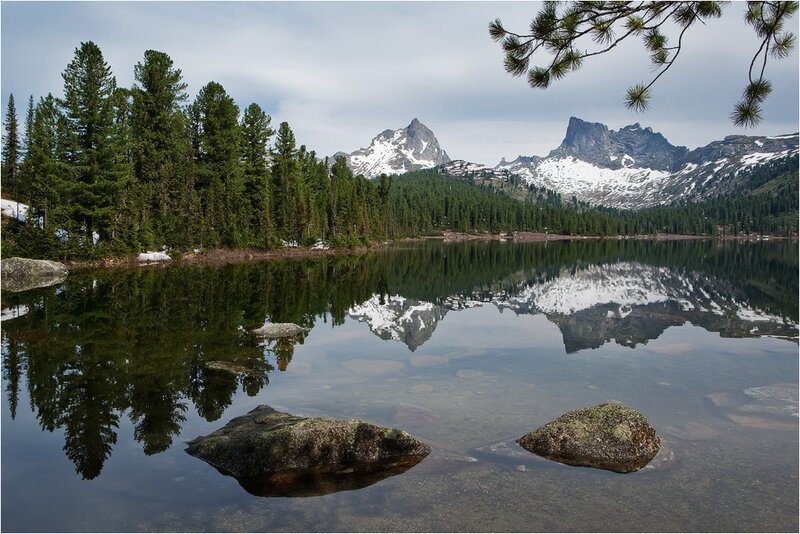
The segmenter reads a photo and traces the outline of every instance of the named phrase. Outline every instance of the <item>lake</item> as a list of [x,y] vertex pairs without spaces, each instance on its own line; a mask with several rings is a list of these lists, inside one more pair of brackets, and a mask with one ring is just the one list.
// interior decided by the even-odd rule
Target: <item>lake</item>
[[[177,266],[75,271],[59,286],[2,295],[2,530],[11,531],[798,531],[798,245],[786,242],[583,240],[539,243],[483,242],[398,244],[369,254],[210,267]],[[262,403],[294,415],[360,419],[405,430],[433,447],[431,455],[409,470],[359,489],[306,497],[267,497],[249,494],[237,481],[185,452],[187,440],[210,433]],[[641,411],[655,427],[671,457],[657,466],[626,474],[564,465],[490,445],[515,439],[566,412],[610,400]],[[265,344],[248,332],[269,322],[293,322],[311,329],[307,337]],[[212,362],[233,362],[247,371],[237,375],[207,367]]]

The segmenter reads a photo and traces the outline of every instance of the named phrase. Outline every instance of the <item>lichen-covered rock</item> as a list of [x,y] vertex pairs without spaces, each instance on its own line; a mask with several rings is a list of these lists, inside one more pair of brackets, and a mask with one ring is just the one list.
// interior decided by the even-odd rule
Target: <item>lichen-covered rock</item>
[[308,334],[309,330],[293,323],[271,323],[251,331],[254,335],[271,339],[290,337],[304,336]]
[[247,414],[233,419],[223,428],[189,442],[188,453],[204,460],[225,474],[234,476],[247,491],[261,496],[295,496],[318,495],[366,486],[384,478],[407,470],[430,453],[430,447],[401,430],[377,426],[358,420],[339,420],[323,418],[304,418],[277,411],[263,404]]
[[68,274],[66,266],[58,262],[47,260],[38,260],[23,258],[13,257],[2,260],[1,268],[2,274],[2,289],[9,291],[22,291],[34,288],[45,287],[59,283],[65,280]]
[[640,470],[658,454],[661,441],[651,424],[639,412],[617,404],[606,403],[567,413],[517,440],[523,448],[540,456],[569,465],[591,467],[625,473]]

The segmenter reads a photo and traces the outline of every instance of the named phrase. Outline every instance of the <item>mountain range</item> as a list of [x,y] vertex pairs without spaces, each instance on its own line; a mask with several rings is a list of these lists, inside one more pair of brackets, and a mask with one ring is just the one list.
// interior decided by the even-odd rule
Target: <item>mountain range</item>
[[435,167],[442,173],[455,178],[470,178],[507,184],[514,176],[521,186],[532,186],[592,204],[625,209],[638,209],[652,206],[669,204],[677,200],[698,201],[729,193],[741,185],[740,175],[742,171],[782,158],[798,155],[798,133],[776,136],[754,136],[732,135],[693,150],[670,144],[663,135],[637,123],[615,131],[600,123],[591,123],[571,116],[563,142],[545,157],[521,155],[512,161],[501,160],[495,167],[488,167],[463,160],[451,160],[431,130],[415,118],[408,127],[396,130],[386,130],[374,137],[369,146],[348,154],[342,152],[354,173],[373,179],[381,174],[401,174],[408,171]]

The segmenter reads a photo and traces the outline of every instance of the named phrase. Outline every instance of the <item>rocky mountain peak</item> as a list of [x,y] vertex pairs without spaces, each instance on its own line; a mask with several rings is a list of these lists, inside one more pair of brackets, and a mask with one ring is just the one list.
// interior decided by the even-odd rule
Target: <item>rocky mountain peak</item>
[[599,123],[590,123],[582,120],[576,117],[570,117],[566,135],[560,147],[562,150],[578,153],[583,153],[599,149],[603,150],[607,149],[610,143],[610,133],[606,125]]
[[397,174],[420,169],[434,167],[452,161],[446,152],[441,148],[437,139],[433,132],[415,117],[407,127],[395,130],[385,130],[372,139],[369,147],[360,149],[346,155],[348,164],[355,174],[361,174],[368,178],[374,178],[383,173],[390,174]]
[[648,127],[642,128],[639,123],[626,126],[615,132],[602,123],[590,123],[571,116],[565,138],[560,147],[550,153],[550,157],[567,157],[572,156],[597,166],[612,169],[617,169],[633,166],[668,171],[674,170],[689,150],[684,147],[677,147],[672,145],[660,134]]

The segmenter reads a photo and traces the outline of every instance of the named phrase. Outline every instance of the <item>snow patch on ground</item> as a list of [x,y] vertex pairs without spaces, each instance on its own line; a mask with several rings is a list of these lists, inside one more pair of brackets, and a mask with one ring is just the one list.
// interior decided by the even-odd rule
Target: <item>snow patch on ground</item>
[[16,318],[27,314],[29,310],[28,306],[24,305],[18,305],[13,307],[7,308],[3,308],[0,312],[0,322]]
[[27,218],[27,214],[29,210],[29,206],[28,205],[11,200],[5,199],[0,199],[0,206],[2,214],[11,218],[15,218],[23,223]]
[[147,251],[149,252],[140,253],[137,258],[139,262],[150,262],[171,261],[171,259],[167,253],[163,251],[159,252]]

